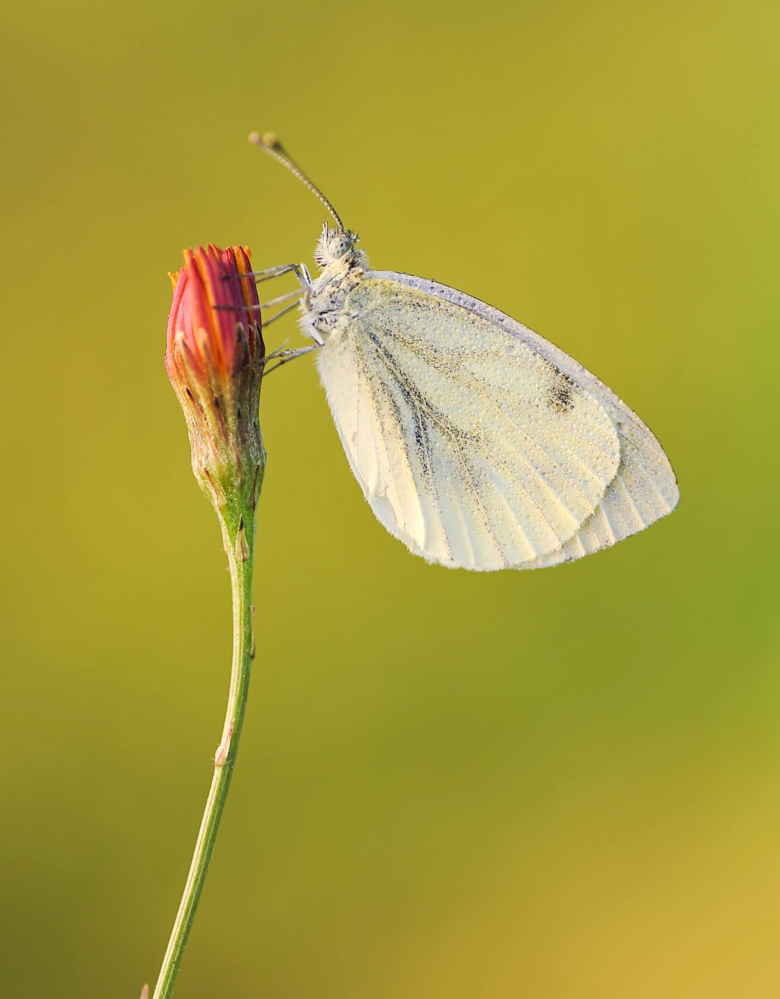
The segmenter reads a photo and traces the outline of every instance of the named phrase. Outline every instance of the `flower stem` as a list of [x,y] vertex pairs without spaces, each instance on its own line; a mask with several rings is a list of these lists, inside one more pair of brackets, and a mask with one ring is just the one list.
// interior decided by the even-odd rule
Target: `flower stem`
[[254,510],[218,512],[231,578],[233,617],[233,651],[229,695],[222,739],[215,755],[215,768],[186,883],[152,999],[167,999],[171,996],[210,862],[222,813],[229,789],[243,721],[253,658],[255,653],[253,630],[252,583],[254,552]]

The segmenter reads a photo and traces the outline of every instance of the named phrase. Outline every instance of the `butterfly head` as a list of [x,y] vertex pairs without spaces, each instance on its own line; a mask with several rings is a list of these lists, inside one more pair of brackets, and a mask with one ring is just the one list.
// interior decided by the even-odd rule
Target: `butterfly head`
[[363,252],[356,249],[356,245],[359,241],[359,236],[351,230],[332,229],[325,223],[313,255],[317,263],[322,269],[337,261],[343,261],[348,264],[359,258],[362,263]]

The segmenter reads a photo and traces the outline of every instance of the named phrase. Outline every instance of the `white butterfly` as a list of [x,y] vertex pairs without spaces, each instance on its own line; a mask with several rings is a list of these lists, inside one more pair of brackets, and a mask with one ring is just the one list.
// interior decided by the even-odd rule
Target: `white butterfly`
[[316,349],[320,375],[349,464],[377,518],[392,534],[432,563],[478,570],[543,567],[578,559],[638,532],[675,509],[680,495],[670,462],[651,431],[610,389],[564,352],[507,315],[466,294],[433,281],[401,273],[371,270],[355,233],[345,229],[333,207],[284,152],[274,135],[251,135],[251,140],[285,164],[324,202],[336,220],[337,228],[324,227],[314,255],[322,271],[313,281],[304,265],[284,265],[259,274],[267,278],[293,269],[302,284],[302,330],[316,345],[275,355],[285,360]]

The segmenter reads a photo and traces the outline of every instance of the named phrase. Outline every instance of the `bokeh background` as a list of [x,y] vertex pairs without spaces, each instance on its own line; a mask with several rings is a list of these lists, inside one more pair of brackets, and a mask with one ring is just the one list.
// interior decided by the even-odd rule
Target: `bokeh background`
[[[769,1],[679,0],[674,3],[597,2],[325,4],[26,1],[2,12],[2,431],[0,995],[38,999],[134,999],[155,978],[185,876],[221,728],[230,659],[229,586],[215,518],[189,472],[185,426],[162,366],[169,280],[187,244],[249,242],[257,266],[308,259],[325,214],[300,184],[245,142],[249,130],[274,128],[361,236],[375,266],[432,276],[493,303],[558,343],[610,384],[656,431],[677,469],[684,501],[675,515],[618,547],[564,568],[482,575],[427,566],[376,524],[345,461],[310,359],[295,362],[267,383],[261,410],[270,463],[260,508],[259,653],[242,749],[217,851],[176,994],[183,999],[262,997],[277,999],[750,999],[780,995],[780,690],[777,568],[780,77],[777,6]],[[269,329],[269,346],[299,338],[290,318]]]

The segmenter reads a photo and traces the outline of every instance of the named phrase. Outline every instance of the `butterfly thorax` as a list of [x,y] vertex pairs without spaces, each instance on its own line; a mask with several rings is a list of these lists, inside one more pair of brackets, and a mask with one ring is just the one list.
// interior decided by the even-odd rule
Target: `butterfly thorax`
[[332,333],[348,324],[349,318],[345,306],[347,296],[359,283],[368,265],[367,257],[364,251],[356,248],[359,236],[351,231],[330,230],[325,226],[318,242],[314,256],[321,269],[310,290],[303,297],[301,304],[303,315],[299,322],[303,333],[321,344]]

